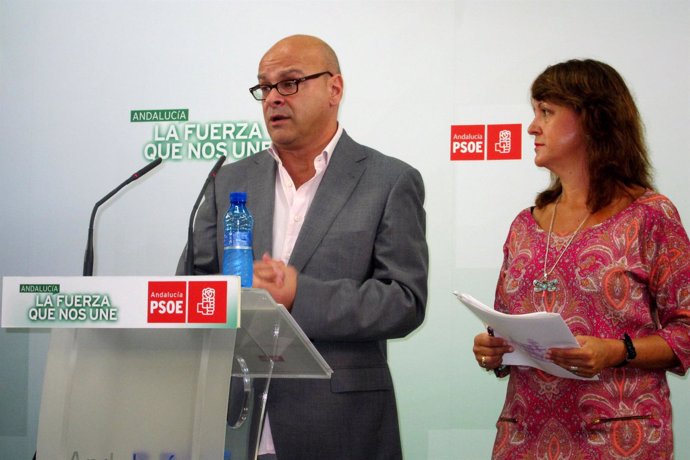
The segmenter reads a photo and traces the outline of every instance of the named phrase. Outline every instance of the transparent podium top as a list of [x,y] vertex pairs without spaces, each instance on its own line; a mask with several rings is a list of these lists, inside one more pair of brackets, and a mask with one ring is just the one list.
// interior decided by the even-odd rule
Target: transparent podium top
[[284,307],[277,304],[264,289],[242,289],[241,300],[241,326],[237,331],[235,347],[235,359],[233,363],[232,375],[240,377],[247,374],[252,377],[291,378],[330,378],[332,370]]

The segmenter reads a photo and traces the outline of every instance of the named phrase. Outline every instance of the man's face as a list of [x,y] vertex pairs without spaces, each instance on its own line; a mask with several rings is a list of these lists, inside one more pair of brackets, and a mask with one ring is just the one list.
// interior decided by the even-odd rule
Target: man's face
[[[280,95],[276,89],[272,89],[262,103],[264,118],[269,134],[279,152],[298,152],[304,149],[316,149],[324,147],[323,140],[327,143],[334,134],[337,117],[337,108],[342,92],[342,87],[334,89],[334,78],[340,82],[340,77],[331,77],[327,74],[322,76],[299,83],[298,92],[288,96]],[[328,70],[323,58],[316,47],[290,40],[279,43],[269,50],[260,62],[258,80],[259,84],[274,84],[283,80],[300,78]]]

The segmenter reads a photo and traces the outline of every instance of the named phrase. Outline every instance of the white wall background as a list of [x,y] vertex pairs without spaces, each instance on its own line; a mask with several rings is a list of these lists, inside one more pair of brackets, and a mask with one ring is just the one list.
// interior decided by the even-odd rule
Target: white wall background
[[[690,192],[688,188],[687,132],[690,121],[690,0],[632,0],[320,1],[136,1],[0,0],[0,275],[80,275],[89,215],[95,202],[145,163],[141,149],[152,137],[152,123],[129,123],[129,110],[189,108],[191,121],[261,120],[261,108],[246,91],[254,83],[258,61],[268,46],[289,33],[309,33],[325,38],[339,54],[347,89],[340,120],[354,139],[409,162],[423,173],[427,189],[428,237],[431,261],[429,311],[424,325],[408,338],[390,343],[390,360],[396,383],[405,456],[412,460],[488,459],[506,384],[476,367],[471,351],[472,338],[482,327],[450,294],[463,289],[490,304],[501,257],[501,247],[511,220],[549,180],[532,162],[531,137],[524,132],[531,118],[528,89],[533,78],[549,64],[575,57],[594,57],[617,67],[632,89],[645,122],[658,188],[675,202],[686,224],[690,221]],[[171,275],[185,241],[188,213],[212,162],[171,160],[101,208],[96,224],[96,275]],[[29,459],[34,451],[47,333],[36,331],[0,331],[0,459]],[[450,162],[450,124],[523,123],[523,159],[519,161]],[[690,401],[687,378],[671,377],[677,459],[690,458]]]

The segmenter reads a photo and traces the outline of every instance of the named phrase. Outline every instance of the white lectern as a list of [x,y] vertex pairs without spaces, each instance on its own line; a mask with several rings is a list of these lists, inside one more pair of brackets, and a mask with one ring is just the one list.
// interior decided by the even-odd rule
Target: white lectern
[[[263,290],[240,289],[237,277],[34,277],[30,278],[4,277],[3,282],[2,327],[52,328],[39,419],[37,459],[102,460],[185,460],[254,459],[264,414],[265,399],[271,378],[329,378],[332,371],[288,313]],[[232,403],[228,411],[231,375],[233,379]]]

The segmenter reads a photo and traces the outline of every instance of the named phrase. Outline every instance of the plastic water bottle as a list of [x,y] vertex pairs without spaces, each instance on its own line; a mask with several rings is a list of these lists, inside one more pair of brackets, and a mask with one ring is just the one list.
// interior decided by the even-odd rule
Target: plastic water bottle
[[253,218],[246,207],[246,192],[233,192],[229,194],[230,205],[224,219],[224,243],[223,266],[223,274],[241,276],[241,287],[251,287],[253,274],[253,255],[252,246]]

